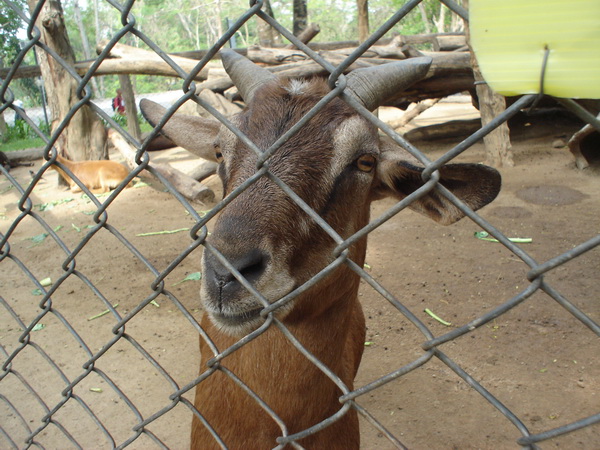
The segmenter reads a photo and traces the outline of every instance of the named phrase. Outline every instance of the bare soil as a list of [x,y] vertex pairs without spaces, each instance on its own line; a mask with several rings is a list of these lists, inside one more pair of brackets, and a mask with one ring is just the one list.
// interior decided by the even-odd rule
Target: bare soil
[[[94,205],[86,198],[57,187],[55,172],[47,172],[30,197],[34,206],[64,201],[20,220],[18,193],[3,176],[0,180],[0,232],[5,233],[17,222],[10,239],[10,258],[0,259],[0,339],[3,360],[21,346],[6,376],[0,380],[0,425],[21,448],[28,429],[37,430],[48,411],[65,402],[35,441],[47,448],[74,448],[60,428],[64,427],[83,448],[108,448],[138,436],[131,427],[159,411],[165,413],[146,427],[171,449],[188,447],[191,412],[182,401],[175,404],[169,396],[193,381],[198,371],[198,332],[183,310],[198,321],[201,313],[198,281],[182,281],[199,270],[200,249],[192,250],[162,282],[170,295],[154,294],[153,280],[193,243],[188,231],[146,236],[141,233],[179,230],[195,225],[185,208],[159,185],[125,189],[108,208],[108,229],[100,229],[76,256],[74,265],[52,237],[30,239],[48,231],[35,218],[42,218],[72,252],[92,230]],[[539,291],[506,314],[438,348],[513,412],[533,434],[600,413],[600,342],[597,336],[549,296]],[[522,292],[531,284],[526,277],[530,269],[521,259],[500,244],[474,238],[479,226],[468,219],[444,228],[411,211],[403,211],[371,233],[367,258],[369,273],[438,337],[483,315]],[[560,123],[530,123],[513,139],[516,167],[502,169],[503,187],[497,200],[480,211],[482,216],[509,237],[533,238],[521,248],[540,264],[600,234],[600,180],[594,170],[577,171],[567,150],[551,144],[571,130]],[[435,356],[423,366],[360,397],[357,401],[411,449],[515,449],[521,433],[510,421]],[[367,345],[355,387],[361,387],[412,362],[426,353],[421,346],[428,340],[410,321],[363,281],[360,293],[367,319]],[[600,249],[595,249],[548,272],[544,280],[592,319],[600,323]],[[540,448],[600,449],[600,424],[542,443]],[[41,309],[36,287],[20,263],[39,281],[49,276],[54,284],[69,271],[73,272],[52,295],[51,308]],[[362,421],[363,449],[394,448],[377,429]],[[418,143],[431,159],[438,158],[456,142]],[[480,162],[486,157],[480,143],[461,156],[459,161]],[[191,162],[186,153],[152,154],[184,167]],[[10,174],[24,187],[32,180],[28,168],[15,168]],[[140,435],[130,448],[159,448],[148,433]],[[394,204],[387,199],[372,206],[374,219]],[[44,327],[24,339],[24,329],[37,317]],[[90,372],[72,391],[63,392],[67,382]],[[117,315],[127,318],[138,307],[140,311],[119,328]],[[452,325],[444,325],[424,312],[425,307]],[[108,349],[94,364],[87,361],[101,349]],[[107,302],[115,306],[116,312],[93,318],[107,309]],[[0,448],[11,448],[11,442],[0,434]],[[182,397],[192,399],[192,389]],[[89,286],[93,284],[105,301]]]

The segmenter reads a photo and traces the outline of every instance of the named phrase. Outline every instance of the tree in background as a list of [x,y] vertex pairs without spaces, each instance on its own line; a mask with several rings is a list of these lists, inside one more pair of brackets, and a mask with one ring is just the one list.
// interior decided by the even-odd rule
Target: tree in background
[[[167,53],[210,48],[214,44],[226,27],[226,19],[236,20],[248,9],[248,3],[226,0],[136,0],[131,11],[136,20],[136,26]],[[281,24],[297,33],[302,26],[310,21],[320,26],[320,33],[313,41],[320,42],[355,40],[359,37],[358,0],[271,0],[265,4],[265,10],[275,16]],[[105,0],[84,1],[80,0],[62,0],[65,24],[76,60],[80,61],[95,57],[95,45],[102,40],[111,38],[122,27],[120,11]],[[423,0],[420,5],[407,15],[392,31],[407,35],[435,31],[454,31],[460,28],[462,21],[454,14],[449,13],[439,0]],[[261,28],[263,21],[251,19],[236,34],[240,46],[247,47],[254,44],[270,45],[281,42],[281,37],[270,27]],[[182,80],[168,77],[138,75],[130,77],[136,94],[179,89]],[[369,28],[375,30],[405,4],[407,0],[368,0],[368,12]],[[116,74],[91,79],[99,86],[93,96],[102,98],[111,97],[120,84]],[[40,105],[41,99],[32,79],[14,80],[10,85],[14,92],[27,84],[31,88],[25,96],[21,90],[18,97],[23,98],[26,106]],[[145,44],[133,35],[125,35],[121,42],[131,46],[143,48]],[[0,35],[4,35],[9,28],[2,22]],[[0,19],[4,21],[9,15],[2,13]],[[11,64],[12,60],[4,58],[5,65]],[[32,57],[26,64],[35,64]]]
[[369,36],[369,16],[368,7],[369,3],[368,0],[357,0],[358,31],[358,39],[361,43],[365,41]]
[[[7,64],[11,64],[19,50],[19,42],[17,37],[18,25],[20,22],[16,14],[2,3],[0,6],[0,68],[4,67],[6,61]],[[0,133],[3,137],[6,136],[6,124],[3,113],[0,116]]]
[[[21,49],[18,33],[23,26],[21,19],[15,12],[4,3],[0,3],[0,68],[12,65]],[[14,80],[10,83],[10,89],[15,98],[21,100],[25,107],[38,103],[41,99],[39,92],[35,84],[35,80],[26,78]],[[0,133],[3,137],[6,136],[6,124],[3,112],[0,116]],[[24,0],[15,0],[17,6],[25,7]],[[32,60],[27,62],[31,64],[35,64]]]
[[308,17],[307,4],[306,0],[293,0],[293,35],[297,36],[307,27],[308,21]]
[[[59,151],[74,161],[103,159],[107,159],[106,131],[102,123],[89,106],[83,105],[75,114],[61,134],[57,144]],[[40,50],[37,54],[47,94],[48,103],[51,113],[52,123],[51,127],[53,132],[65,118],[74,104],[79,101],[77,94],[78,83],[56,60]],[[65,25],[62,7],[59,0],[47,0],[37,19],[36,25],[41,33],[41,41],[56,52],[67,64],[74,65],[75,57]],[[32,13],[36,6],[37,0],[28,0],[30,9]]]

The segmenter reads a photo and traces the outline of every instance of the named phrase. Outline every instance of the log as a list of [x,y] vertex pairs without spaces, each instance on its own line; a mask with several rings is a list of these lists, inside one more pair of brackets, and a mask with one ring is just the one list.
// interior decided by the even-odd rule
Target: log
[[395,129],[400,128],[406,125],[420,114],[433,106],[441,100],[441,97],[436,99],[428,99],[420,102],[416,104],[414,108],[405,112],[399,119],[392,121],[388,122],[389,126]]
[[433,38],[433,47],[435,51],[454,51],[458,49],[463,48],[467,45],[466,38],[464,35],[439,35]]
[[203,160],[195,167],[189,171],[188,176],[198,181],[201,181],[214,174],[215,174],[218,167],[218,164],[212,161]]
[[26,162],[42,159],[44,156],[45,147],[40,147],[38,148],[34,148],[7,152],[3,152],[11,164]]
[[297,49],[278,48],[255,46],[248,48],[246,57],[255,63],[273,65],[277,65],[292,62],[305,61],[310,58],[303,52]]
[[449,71],[443,75],[433,76],[417,83],[404,92],[399,92],[397,96],[389,99],[385,101],[383,106],[394,106],[405,110],[411,103],[415,103],[432,98],[443,98],[454,94],[472,90],[474,87],[474,79],[472,73],[462,73],[459,71]]
[[[226,117],[232,116],[242,111],[241,107],[233,103],[230,98],[216,93],[210,90],[204,89],[199,92],[198,96]],[[208,113],[204,108],[197,106],[197,111],[199,115],[206,118],[213,119],[213,116]]]
[[[311,23],[296,37],[303,43],[306,44],[312,40],[320,31],[319,25]],[[292,44],[289,44],[284,47],[287,49],[293,49],[297,47]]]
[[[174,70],[157,55],[152,52],[127,46],[123,44],[117,44],[111,53],[112,57],[105,59],[95,71],[93,76],[128,74],[151,75],[179,77],[178,73]],[[204,51],[168,54],[185,72],[191,72],[201,58],[195,60],[185,56],[189,54],[198,56],[207,53]],[[41,76],[40,66],[36,65],[25,66],[21,65],[16,71],[12,79],[33,78]],[[96,60],[77,61],[73,67],[79,75],[84,76]],[[207,80],[208,75],[208,68],[203,68],[193,79],[197,81]],[[12,68],[0,68],[0,78],[6,78]],[[138,53],[134,59],[130,59],[133,54],[129,55],[127,51],[123,51],[123,47],[127,47]],[[100,51],[105,47],[106,41],[99,46]],[[143,55],[147,56],[151,59],[145,59]]]
[[[453,94],[474,90],[474,80],[469,61],[469,52],[455,52],[451,53],[437,52],[424,52],[433,59],[432,65],[426,79],[419,82],[406,91],[397,93],[395,97],[387,99],[383,106],[395,106],[404,109],[410,104],[431,98],[442,98]],[[266,68],[277,75],[289,77],[301,77],[328,76],[328,72],[318,64],[308,60],[293,63],[268,66]],[[234,85],[228,77],[223,77],[202,82],[198,85],[198,89],[209,89],[216,92],[224,92]],[[347,69],[345,73],[360,67],[371,67],[373,61],[379,63],[392,62],[382,59],[359,58],[356,62]],[[342,61],[344,57],[333,52],[322,52],[323,56],[334,65]],[[269,49],[257,48],[249,52],[249,56],[260,54],[264,62]],[[274,49],[270,56],[276,55],[279,49]],[[232,95],[229,100],[239,98]]]
[[576,167],[580,170],[582,170],[590,166],[591,163],[600,161],[600,134],[594,127],[587,123],[583,128],[578,131],[572,136],[567,145],[575,160]]
[[[120,65],[138,71],[132,72],[118,72],[121,73],[146,73],[152,75],[158,75],[166,72],[172,76],[178,76],[177,72],[155,53],[147,50],[117,43],[111,50],[109,54],[110,59],[105,59],[100,66],[100,71],[105,63],[110,66],[116,57]],[[198,63],[198,61],[173,55],[169,55],[172,60],[183,70],[187,73],[192,72]],[[201,81],[208,79],[208,70],[205,66],[193,79]],[[98,53],[102,52],[109,42],[105,40],[98,43],[97,50]],[[142,69],[148,72],[139,72]]]
[[[401,47],[405,45],[415,45],[427,43],[433,44],[436,37],[441,36],[450,36],[463,35],[463,33],[432,33],[428,34],[406,35],[397,34],[391,38],[387,37],[379,40],[373,45],[380,46],[388,46],[394,39],[398,39],[398,46]],[[307,43],[308,47],[316,51],[328,51],[359,46],[359,40],[345,41]],[[173,53],[173,55],[199,60],[206,56],[208,50],[195,50],[193,51],[181,52]],[[234,49],[242,55],[247,56],[247,48]],[[274,45],[274,48],[281,48],[281,46]],[[282,47],[287,47],[287,45]]]
[[465,42],[464,33],[460,32],[452,32],[450,33],[433,33],[410,35],[400,35],[400,41],[402,45],[410,45],[427,44],[425,43],[433,44],[435,48],[436,42],[437,40],[439,43],[440,37],[443,42],[444,36],[449,38],[454,37],[458,37],[462,36],[463,46]]
[[405,133],[404,137],[410,141],[431,141],[450,138],[461,138],[472,134],[482,127],[479,119],[471,119],[469,120],[458,120],[416,128]]
[[[118,56],[119,48],[122,44],[117,44],[114,49],[116,58],[110,58],[103,61],[93,76],[116,74],[142,74],[166,76],[179,76],[162,59],[152,52],[147,52],[156,64],[137,61],[129,61]],[[438,36],[453,36],[460,35],[460,33],[442,33],[440,34],[402,35],[397,35],[393,38],[385,38],[375,43],[375,46],[388,46],[395,40],[399,43],[395,46],[400,48],[405,45],[411,45],[427,43],[433,43]],[[184,70],[189,71],[183,67],[191,60],[194,65],[208,54],[208,50],[193,50],[195,51],[179,52],[169,54]],[[347,48],[355,48],[359,45],[359,41],[338,41],[326,43],[309,43],[308,46],[315,51],[328,51]],[[39,66],[20,66],[14,74],[13,79],[37,77],[41,75]],[[82,77],[95,61],[90,60],[75,62],[75,69]],[[6,79],[12,67],[0,68],[0,78]],[[203,69],[194,80],[200,81],[205,80],[207,76]],[[240,54],[247,56],[247,48],[235,49]],[[141,49],[134,49],[138,51],[145,52]],[[105,48],[105,42],[101,48]]]
[[[185,174],[167,164],[157,163],[149,163],[149,166],[169,181],[174,188],[183,196],[192,201],[197,201],[201,203],[210,203],[215,201],[215,195],[213,191]],[[137,168],[138,166],[135,162],[136,151],[119,133],[111,129],[109,132],[109,139],[113,145],[123,156],[127,164],[132,170]],[[155,177],[148,171],[144,171],[143,174]]]

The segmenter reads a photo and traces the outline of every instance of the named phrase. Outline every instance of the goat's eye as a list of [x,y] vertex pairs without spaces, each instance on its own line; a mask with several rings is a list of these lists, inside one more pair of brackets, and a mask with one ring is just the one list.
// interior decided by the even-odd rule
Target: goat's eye
[[222,152],[218,149],[215,149],[215,157],[218,163],[222,162],[223,158]]
[[367,154],[361,156],[357,159],[355,163],[357,168],[362,171],[367,173],[371,172],[374,168],[376,164],[376,159],[373,155]]

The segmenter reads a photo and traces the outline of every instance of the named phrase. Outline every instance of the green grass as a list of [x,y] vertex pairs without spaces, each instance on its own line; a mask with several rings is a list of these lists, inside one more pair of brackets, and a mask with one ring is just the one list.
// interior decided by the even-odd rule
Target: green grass
[[[0,151],[8,152],[32,148],[44,147],[45,143],[43,139],[37,137],[35,133],[29,125],[22,121],[16,123],[12,126],[7,126],[7,131],[5,136],[1,136],[7,141],[5,142],[0,141]],[[138,118],[142,132],[148,132],[152,130],[152,127],[143,118],[139,113]],[[127,121],[125,116],[116,115],[112,118],[118,123],[126,129],[126,125]],[[42,130],[48,134],[49,130]]]
[[31,148],[43,147],[46,143],[40,138],[25,138],[23,139],[13,140],[10,142],[0,143],[0,150],[5,152],[21,150]]

